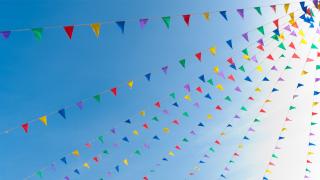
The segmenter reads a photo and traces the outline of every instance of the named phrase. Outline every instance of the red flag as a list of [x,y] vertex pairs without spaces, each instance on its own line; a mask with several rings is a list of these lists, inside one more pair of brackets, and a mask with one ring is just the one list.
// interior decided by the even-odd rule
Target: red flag
[[248,99],[253,101],[255,99],[253,97],[249,97]]
[[290,48],[295,49],[295,46],[293,42],[292,41],[289,45],[289,47],[292,47]]
[[196,58],[200,61],[202,60],[202,55],[200,51],[199,53],[195,54]]
[[22,124],[21,126],[26,134],[27,132],[28,134],[29,124],[28,123],[24,123],[26,124]]
[[146,123],[142,126],[146,129],[150,128],[149,127],[147,123]]
[[261,114],[262,113],[263,113],[267,112],[263,109],[260,109]]
[[70,40],[71,39],[72,39],[73,32],[74,28],[74,26],[64,26],[64,29],[67,34]]
[[320,52],[317,52],[317,57],[320,57]]
[[178,150],[181,150],[181,147],[177,145],[174,147]]
[[160,108],[160,102],[158,100],[154,105],[159,108]]
[[216,140],[215,143],[219,145],[222,143],[218,140]]
[[200,86],[195,89],[200,93],[202,93],[203,92],[201,87]]
[[228,78],[229,80],[234,81],[235,81],[235,79],[233,75],[229,75]]
[[312,116],[317,115],[317,113],[316,112],[312,112]]
[[144,175],[143,180],[148,180],[148,178],[149,177],[145,176]]
[[264,46],[261,44],[260,44],[256,47],[262,51],[264,51]]
[[300,58],[295,52],[292,56],[292,58],[300,59],[298,58]]
[[187,15],[183,15],[183,18],[187,26],[189,26],[190,16],[192,15],[188,14]]
[[93,160],[98,163],[99,160],[98,157],[93,157]]
[[274,60],[274,59],[270,53],[267,57],[268,59],[273,60]]
[[217,105],[216,108],[218,110],[222,110],[222,109],[220,105]]
[[111,91],[115,97],[117,94],[117,88],[115,87],[111,89]]
[[177,125],[179,125],[179,121],[178,120],[174,120],[171,122]]
[[277,19],[273,21],[274,25],[278,28],[279,28],[279,19]]
[[232,58],[233,57],[231,57],[227,59],[227,63],[228,62],[231,64],[235,64]]

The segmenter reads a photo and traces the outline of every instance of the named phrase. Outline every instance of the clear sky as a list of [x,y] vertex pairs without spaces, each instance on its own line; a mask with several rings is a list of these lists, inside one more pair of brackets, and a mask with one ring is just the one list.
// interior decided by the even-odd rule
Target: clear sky
[[[31,31],[13,32],[8,40],[0,40],[1,57],[0,74],[0,131],[13,127],[18,129],[0,137],[0,179],[7,180],[23,179],[55,161],[56,170],[43,171],[43,179],[63,179],[66,175],[73,179],[140,179],[146,175],[152,179],[217,179],[255,114],[252,109],[246,114],[226,139],[226,143],[201,167],[201,171],[195,177],[189,177],[188,173],[198,162],[209,147],[208,143],[214,140],[232,117],[244,103],[254,87],[241,81],[235,84],[214,74],[212,68],[217,65],[227,76],[231,73],[238,79],[243,79],[245,75],[228,67],[225,60],[232,55],[237,64],[247,64],[248,69],[255,68],[253,64],[242,59],[241,50],[249,45],[240,35],[250,30],[250,43],[262,36],[254,28],[269,22],[265,27],[266,34],[274,29],[271,20],[284,15],[283,7],[279,6],[276,14],[268,7],[262,7],[263,16],[258,15],[253,9],[245,10],[245,20],[237,14],[236,9],[283,3],[289,1],[270,1],[264,0],[242,1],[183,0],[169,0],[155,1],[137,0],[133,1],[125,0],[93,0],[45,1],[1,0],[0,23],[1,30],[29,28],[57,25],[61,28],[44,29],[42,41],[36,40]],[[267,124],[262,125],[257,139],[253,140],[243,157],[230,174],[230,179],[254,179],[261,178],[279,130],[289,100],[290,94],[285,92],[278,100],[283,103],[271,117]],[[127,20],[124,35],[114,22],[101,27],[100,38],[96,38],[90,27],[76,27],[71,41],[67,38],[62,26],[76,24],[87,24],[105,21]],[[57,114],[48,117],[47,128],[40,121],[30,124],[29,133],[25,134],[19,126],[25,122],[73,104],[89,97],[82,110],[74,108],[66,111],[67,119],[63,119]],[[287,153],[290,160],[298,152],[303,154],[300,158],[301,165],[293,168],[299,170],[291,177],[303,176],[305,147]],[[201,83],[197,77],[203,74],[208,78],[213,78],[214,84],[223,84],[225,91],[221,92],[209,85]],[[100,104],[92,100],[92,96],[116,86],[119,94],[115,97],[110,93],[103,95]],[[200,14],[207,11],[213,11],[228,9],[228,21],[224,20],[218,12],[212,13],[209,23]],[[211,101],[196,93],[194,89],[199,85],[213,97]],[[67,156],[68,164],[64,165],[59,159],[76,149],[80,151],[80,157]],[[91,159],[105,149],[111,152],[97,164]],[[299,121],[295,130],[306,136],[307,123]],[[191,87],[191,103],[183,99],[186,94],[184,85],[189,83]],[[172,15],[170,30],[166,28],[160,17]],[[181,14],[192,14],[189,28],[183,21]],[[255,83],[265,75],[256,72],[249,73]],[[284,85],[283,89],[292,90],[296,83],[295,78],[291,75],[292,82]],[[148,23],[142,30],[137,21],[141,18],[150,18]],[[302,138],[299,142],[291,142],[288,149],[295,149],[295,144],[305,145],[306,139]],[[169,161],[164,163],[161,159],[168,156],[168,151],[174,151],[176,157],[170,157]],[[217,56],[212,56],[207,49],[212,46],[217,46]],[[185,57],[187,61],[186,69],[181,68],[178,61]],[[233,39],[234,50],[230,49],[224,41]],[[194,56],[199,51],[203,51],[201,64]],[[134,87],[131,91],[125,84],[130,80],[134,80]],[[233,90],[237,84],[243,89],[242,93],[238,94]],[[234,99],[232,103],[225,102],[224,97],[229,95]],[[98,143],[96,138],[104,134],[104,144]],[[303,94],[312,96],[311,84]],[[144,74],[152,73],[151,82],[146,81]],[[160,69],[165,66],[169,67],[166,76]],[[287,170],[285,166],[293,162],[285,162],[279,172]],[[83,162],[89,162],[90,169],[82,168]],[[157,101],[161,102],[160,110],[152,105]],[[181,124],[177,126],[170,122],[178,118]],[[129,166],[125,167],[122,162],[126,157],[129,161]],[[225,110],[218,112],[214,109],[218,104]],[[176,93],[176,101],[168,96],[172,92]],[[93,140],[91,149],[86,148],[85,144]],[[206,119],[208,113],[214,114],[213,120]],[[138,148],[141,152],[141,156],[132,155]],[[141,128],[145,122],[150,126],[148,130]],[[132,130],[139,130],[139,136],[133,136]],[[189,144],[181,142],[184,137],[190,139]],[[143,109],[146,113],[145,118],[138,115]],[[162,132],[163,128],[169,128],[170,132],[166,134]],[[189,112],[190,118],[182,116],[183,112]],[[161,120],[157,122],[151,120],[155,115]],[[129,143],[122,141],[122,137],[129,137]],[[179,109],[172,106],[174,102],[179,102]],[[116,173],[115,168],[119,164],[121,173]],[[132,121],[131,125],[124,123],[129,117]],[[155,135],[160,136],[160,141],[152,140]],[[150,150],[143,148],[144,143],[150,145]],[[271,67],[272,63],[265,63],[266,70]],[[289,11],[294,11],[297,7],[292,4]],[[74,173],[74,169],[79,169],[81,176]],[[110,132],[111,128],[116,128],[116,135]],[[173,149],[177,145],[182,147],[181,151]],[[301,68],[301,64],[297,63],[291,66]],[[196,102],[200,103],[200,108],[193,107]],[[164,108],[169,111],[169,116],[163,113]],[[252,46],[250,54],[258,50]],[[197,135],[190,135],[190,130],[194,130]],[[279,62],[278,66],[284,66],[284,62]],[[308,41],[312,39],[309,30]],[[205,127],[196,126],[201,122]],[[256,99],[264,100],[262,95]],[[302,54],[307,49],[300,49]],[[272,88],[269,83],[265,88]],[[111,171],[111,178],[106,174]],[[294,39],[298,43],[301,39]],[[300,112],[299,117],[305,115]]]

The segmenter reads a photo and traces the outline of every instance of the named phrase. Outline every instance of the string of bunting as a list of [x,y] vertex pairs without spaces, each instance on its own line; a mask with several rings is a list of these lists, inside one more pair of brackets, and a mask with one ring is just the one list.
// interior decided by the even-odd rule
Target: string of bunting
[[[13,32],[30,31],[33,33],[34,37],[38,40],[42,40],[44,30],[51,29],[63,29],[70,40],[72,39],[74,31],[76,27],[90,27],[94,33],[97,38],[100,36],[100,32],[101,26],[108,24],[115,24],[120,30],[123,35],[125,32],[125,27],[126,23],[131,21],[138,22],[142,30],[151,20],[156,19],[161,19],[165,26],[165,27],[169,29],[171,25],[171,21],[172,17],[181,17],[187,26],[191,25],[190,24],[191,17],[195,15],[202,15],[205,20],[209,21],[212,14],[217,13],[221,15],[224,20],[228,21],[228,12],[233,10],[217,10],[213,11],[207,11],[200,13],[188,13],[181,15],[171,15],[158,17],[154,17],[134,19],[107,21],[98,22],[86,24],[59,25],[28,28],[17,29],[7,30],[0,31],[0,33],[4,39],[9,39],[9,38]],[[260,15],[262,15],[262,7],[271,7],[275,14],[277,10],[277,6],[283,6],[285,12],[287,13],[289,9],[291,4],[301,3],[305,3],[305,1],[300,1],[298,2],[284,3],[276,4],[265,6],[260,6],[244,8],[239,8],[235,10],[233,9],[243,20],[245,17],[245,10],[252,9],[256,11]]]

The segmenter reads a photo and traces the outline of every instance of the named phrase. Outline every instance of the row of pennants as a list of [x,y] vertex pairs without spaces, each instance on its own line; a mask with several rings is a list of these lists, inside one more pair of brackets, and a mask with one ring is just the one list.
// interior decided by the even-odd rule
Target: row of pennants
[[[284,38],[282,34],[280,34],[279,27],[279,18],[276,19],[271,22],[277,27],[273,32],[275,34],[271,37],[275,40],[279,41],[279,36],[281,40]],[[247,60],[251,60],[257,62],[256,56],[249,57],[249,53],[247,48],[242,50],[243,58]],[[298,28],[298,26],[294,18],[294,13],[289,13],[291,26]],[[20,125],[27,134],[29,130],[29,126],[31,122],[36,122],[33,120],[25,123]],[[257,41],[258,45],[257,48],[264,52],[264,44],[263,37]],[[67,109],[63,108],[55,112],[61,115],[66,120],[66,110]],[[84,100],[80,100],[74,105],[80,109],[84,108]],[[38,118],[43,124],[47,126],[47,114]],[[187,65],[187,59],[180,59],[179,64],[185,69]],[[202,52],[200,51],[194,55],[197,60],[201,62],[202,60]],[[110,88],[110,92],[115,96],[117,96],[118,90],[117,86],[112,88]],[[256,28],[262,35],[266,35],[265,33],[264,26],[260,26]],[[209,52],[213,55],[217,54],[216,53],[216,47],[213,46],[209,48]],[[304,16],[299,17],[309,23],[313,24],[313,20]],[[100,102],[102,94],[97,94],[92,97],[98,102]],[[161,69],[165,75],[167,74],[169,67],[164,65]],[[133,88],[134,83],[133,79],[127,82],[127,86],[130,88]],[[146,73],[145,77],[147,81],[151,81],[152,73]],[[10,128],[8,130],[4,130],[2,134],[6,134],[17,128]],[[231,49],[232,47],[233,49],[232,40],[225,41]],[[243,37],[249,42],[248,33],[243,33]],[[278,48],[285,49],[284,43],[280,43]],[[266,57],[271,60],[274,60],[273,56],[270,54]],[[290,26],[285,26],[284,29],[291,32]],[[297,33],[302,36],[305,36],[305,34],[302,30]],[[292,58],[299,58],[299,55],[293,53]],[[289,46],[294,49],[295,47],[292,41]],[[244,72],[245,70],[244,66],[240,66],[240,70]],[[292,30],[291,35],[296,36],[296,32]],[[237,67],[231,62],[230,67],[235,68]],[[302,39],[301,43],[306,43],[305,39]],[[256,69],[261,71],[262,67],[260,66]],[[316,31],[320,34],[320,29]],[[313,43],[313,48],[318,48],[314,45]],[[231,61],[233,59],[228,60]]]
[[[83,24],[73,25],[69,25],[61,26],[70,40],[72,39],[75,27],[85,26],[89,26],[92,30],[97,38],[100,36],[100,29],[103,24],[108,24],[106,23],[108,22],[100,22],[102,23]],[[3,39],[7,39],[11,36],[12,32],[31,31],[36,39],[38,40],[42,39],[44,30],[49,28],[52,29],[52,27],[56,27],[58,28],[59,26],[49,26],[47,27],[41,27],[26,29],[22,29],[8,30],[0,31],[1,36],[2,35]],[[125,29],[126,21],[122,20],[120,21],[116,21],[110,22],[107,23],[115,23],[120,29],[121,33],[123,33],[124,35]],[[163,22],[166,28],[170,28],[171,24],[171,20],[173,16],[164,16],[160,18]],[[285,4],[278,4],[270,5],[274,12],[276,12],[277,8],[278,5],[282,5],[284,9],[284,10],[287,14],[290,6],[290,2]],[[192,16],[192,14],[183,14],[185,15],[181,15],[183,20],[188,27],[190,24],[190,20]],[[140,18],[138,21],[141,28],[145,28],[143,27],[152,19],[150,18]],[[227,22],[228,20],[228,11],[224,10],[222,11],[215,11],[218,12]],[[236,11],[242,19],[245,17],[245,10],[246,9],[242,8],[241,9],[237,9]],[[203,12],[202,15],[205,19],[205,20],[209,21],[210,20],[210,16],[212,12]],[[258,7],[254,7],[254,8],[259,15],[262,15],[262,12],[261,7],[257,6]],[[300,1],[302,2],[298,2],[301,6],[305,7],[305,1]],[[312,10],[309,7],[308,12],[308,13],[313,14]],[[198,13],[193,13],[196,14]]]
[[[76,149],[72,154],[76,156],[80,154],[79,153]],[[231,65],[235,65],[234,64],[233,60],[229,58],[228,61]],[[247,81],[252,82],[251,78],[248,76],[244,79]],[[199,77],[200,80],[204,82],[206,81],[203,79],[205,79],[203,75]],[[84,167],[89,168],[89,164],[87,163],[83,163]],[[128,164],[128,160],[126,159],[122,162],[126,165]],[[160,102],[156,102],[158,103],[155,103],[155,106],[160,107]],[[205,97],[211,99],[211,96],[207,94]],[[128,142],[129,140],[127,138],[123,138],[124,141]],[[77,169],[76,168],[75,173],[79,174],[79,170]],[[61,159],[61,161],[65,161],[66,163],[66,161],[65,157]],[[119,166],[116,166],[116,169],[119,173]],[[272,92],[278,91],[277,90],[277,89],[273,89]],[[111,92],[115,95],[117,94],[115,92]],[[245,107],[242,107],[242,109],[245,109]],[[169,155],[171,154],[172,156],[172,153],[169,153]],[[265,81],[265,77],[264,80],[262,81]],[[274,71],[274,68],[273,69]]]

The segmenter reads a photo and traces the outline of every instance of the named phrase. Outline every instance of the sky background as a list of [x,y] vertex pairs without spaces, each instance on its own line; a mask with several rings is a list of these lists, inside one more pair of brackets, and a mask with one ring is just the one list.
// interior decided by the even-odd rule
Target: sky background
[[[29,1],[13,0],[0,2],[2,8],[0,22],[1,30],[60,25],[82,24],[118,20],[133,20],[126,23],[125,34],[121,34],[119,28],[113,23],[101,26],[100,38],[96,38],[90,27],[76,27],[71,42],[67,37],[62,27],[45,30],[41,41],[36,40],[30,31],[12,33],[9,39],[0,41],[1,54],[0,79],[0,131],[16,126],[18,129],[0,137],[1,144],[0,153],[0,179],[22,179],[56,161],[56,170],[45,171],[43,179],[63,179],[66,175],[73,179],[140,179],[146,175],[151,179],[217,179],[251,122],[257,114],[256,112],[281,72],[268,72],[273,63],[267,61],[262,65],[265,69],[264,73],[250,72],[256,65],[242,59],[241,50],[250,44],[241,38],[241,34],[269,22],[265,27],[266,34],[270,34],[274,27],[270,22],[277,17],[284,16],[283,7],[279,6],[276,14],[268,7],[262,8],[263,16],[259,16],[253,9],[245,11],[244,21],[235,11],[240,8],[271,5],[290,1],[230,1],[187,1],[177,0],[147,1],[143,0],[93,1],[83,0]],[[279,85],[280,92],[273,97],[273,104],[267,108],[269,113],[257,129],[257,132],[245,148],[241,157],[228,175],[229,179],[261,179],[280,129],[303,63],[299,61],[290,63],[294,70],[283,74],[287,82]],[[313,85],[312,72],[315,65],[308,65],[309,78],[300,79],[306,86],[297,93],[304,95],[296,101],[299,111],[291,115],[295,120],[287,136],[290,137],[283,146],[282,157],[273,175],[273,179],[301,179],[304,175],[306,147]],[[220,78],[212,72],[212,68],[217,65],[227,75],[231,73],[238,79],[243,79],[246,75],[227,66],[226,59],[232,56],[237,64],[243,64],[250,70],[245,74],[251,76],[254,82],[259,82],[267,74],[273,81],[260,86],[266,90],[256,97],[256,104],[245,104],[247,98],[256,86],[241,80],[235,83]],[[211,159],[202,159],[204,154],[221,131],[241,106],[245,105],[249,110],[235,125],[215,154],[210,154]],[[23,123],[77,102],[89,97],[90,101],[86,102],[83,110],[73,108],[67,111],[67,120],[62,119],[58,114],[48,117],[48,127],[39,122],[31,124],[27,136],[19,126]],[[225,21],[218,13],[212,13],[210,22],[203,20],[202,12],[232,9],[228,14],[229,21]],[[207,79],[213,78],[214,84],[222,83],[226,91],[221,92],[209,85],[200,82],[198,78],[203,73]],[[95,102],[91,97],[114,86],[118,87],[118,96],[114,97],[110,92],[104,95],[100,103]],[[59,159],[76,149],[80,150],[80,157],[67,156],[69,165],[63,165]],[[96,165],[91,158],[100,153],[107,148],[111,155],[106,156]],[[189,172],[196,166],[201,159],[207,162],[195,176],[188,176]],[[193,91],[199,85],[213,97],[211,101]],[[183,99],[186,94],[183,86],[188,83],[192,86],[191,103]],[[165,27],[160,16],[173,15],[170,30]],[[138,18],[152,17],[143,30],[139,27]],[[189,28],[184,23],[181,14],[198,14],[191,17]],[[314,31],[302,25],[309,43],[313,37]],[[251,43],[262,36],[255,30],[249,34]],[[298,51],[304,59],[309,47],[301,45]],[[198,62],[193,55],[199,51],[203,52],[203,63]],[[217,56],[212,56],[207,49],[213,45],[217,47]],[[177,62],[184,57],[187,61],[187,68],[183,69]],[[233,39],[234,50],[230,49],[224,42],[229,39]],[[288,62],[284,60],[275,62],[280,69],[286,66]],[[104,135],[106,143],[102,144],[95,141],[99,135]],[[134,88],[131,90],[125,86],[129,80],[134,80]],[[84,144],[95,139],[92,149],[87,149]],[[151,81],[147,82],[143,76],[148,73],[152,73]],[[229,94],[234,102],[229,103],[222,99]],[[161,110],[157,109],[152,105],[157,101],[161,101]],[[83,162],[88,162],[92,166],[89,170],[82,167]],[[181,126],[171,125],[174,119],[180,119]],[[127,157],[130,165],[126,168],[121,161]],[[160,69],[165,66],[170,67],[166,76]],[[218,113],[214,108],[219,104],[225,109]],[[142,127],[143,123],[148,123],[151,129],[145,131]],[[168,96],[173,91],[177,94],[176,101]],[[269,51],[278,43],[272,43],[265,46]],[[237,94],[234,90],[235,86],[240,86],[243,91]],[[137,149],[141,150],[142,156],[131,155]],[[170,133],[165,134],[161,131],[165,127],[170,127]],[[258,51],[253,45],[249,50],[251,55]],[[148,114],[144,118],[138,115],[142,109]],[[131,126],[122,122],[129,118],[133,121]],[[191,116],[187,119],[181,115],[185,110]],[[213,121],[205,119],[209,113],[214,115]],[[159,116],[160,122],[151,121],[152,116]],[[181,145],[182,151],[173,150],[176,144]],[[299,45],[301,39],[288,36]],[[175,157],[168,157],[168,151],[175,151]],[[145,142],[151,146],[150,151],[143,148]],[[82,175],[77,175],[72,171],[77,167]],[[160,111],[166,108],[170,112],[167,116]],[[181,140],[187,136],[189,143],[182,144]],[[159,135],[160,141],[152,140],[153,135]],[[181,107],[175,108],[171,104],[177,101]],[[111,128],[116,128],[116,136],[109,132]],[[135,129],[140,131],[139,137],[132,134]],[[130,139],[129,144],[121,140],[125,136]],[[120,173],[115,172],[115,165],[120,165]],[[281,52],[278,48],[273,54],[280,56]],[[200,103],[200,109],[193,106],[194,102]],[[196,126],[200,122],[206,124],[203,128]],[[166,157],[170,160],[165,163],[160,159]],[[190,135],[190,130],[194,130],[198,135]],[[289,11],[294,11],[297,7],[292,5]],[[262,54],[258,59],[264,58],[267,54]],[[106,176],[108,171],[112,173],[111,177]],[[285,52],[291,55],[293,51],[289,50]],[[114,148],[115,142],[120,147]],[[156,172],[150,173],[153,168]]]

